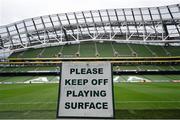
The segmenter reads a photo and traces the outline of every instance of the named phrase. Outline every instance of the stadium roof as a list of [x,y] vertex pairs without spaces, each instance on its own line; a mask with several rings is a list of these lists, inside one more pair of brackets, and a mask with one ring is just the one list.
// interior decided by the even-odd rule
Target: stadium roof
[[159,7],[141,8],[112,9],[95,10],[76,12],[56,14],[43,16],[27,19],[7,25],[0,27],[0,49],[6,48],[15,49],[24,48],[36,45],[46,44],[53,43],[61,43],[71,41],[94,40],[110,40],[126,42],[130,41],[147,42],[180,42],[180,7],[179,3],[174,5],[164,6]]

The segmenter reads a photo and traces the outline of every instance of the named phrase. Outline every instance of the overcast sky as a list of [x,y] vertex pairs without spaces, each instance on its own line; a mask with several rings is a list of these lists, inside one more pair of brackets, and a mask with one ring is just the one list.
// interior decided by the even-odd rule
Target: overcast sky
[[62,13],[66,12],[70,12],[88,10],[104,9],[113,8],[118,8],[145,7],[160,6],[180,3],[180,0],[0,0],[0,26],[3,25],[9,24],[16,21],[22,20],[28,18],[45,15],[52,14]]

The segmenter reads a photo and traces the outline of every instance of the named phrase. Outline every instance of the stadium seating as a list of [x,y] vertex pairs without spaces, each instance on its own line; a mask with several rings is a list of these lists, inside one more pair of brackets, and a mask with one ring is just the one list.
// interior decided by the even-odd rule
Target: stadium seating
[[71,57],[111,57],[115,56],[124,57],[136,56],[139,57],[150,57],[165,56],[180,56],[180,47],[176,46],[170,46],[166,47],[155,45],[151,45],[131,44],[123,43],[103,42],[101,43],[97,42],[83,42],[79,44],[72,44],[60,46],[43,48],[33,49],[29,49],[23,52],[15,52],[11,54],[9,58],[38,58],[45,57],[43,58],[60,57],[66,57],[64,58]]
[[21,72],[34,71],[55,71],[59,70],[59,67],[47,66],[49,67],[44,66],[46,67],[43,66],[43,67],[36,66],[38,67],[28,66],[29,67],[25,66],[24,67],[22,66],[20,67],[0,67],[0,71],[7,72],[19,72],[23,71]]
[[[114,70],[180,70],[180,65],[122,65],[118,66],[114,66],[113,69]],[[30,71],[59,71],[60,69],[60,67],[52,66],[40,66],[34,67],[36,66],[32,67],[34,66],[29,67],[25,66],[24,67],[22,66],[20,67],[0,67],[0,71],[7,72],[14,72],[12,71],[16,72],[14,71],[18,72],[23,71],[23,72]]]
[[40,48],[36,49],[32,49],[31,51],[31,49],[24,52],[21,56],[23,58],[32,58],[41,57],[39,56],[38,56],[44,48]]
[[53,47],[48,47],[44,49],[44,50],[40,56],[41,57],[46,58],[57,57],[58,53],[61,52],[62,46],[55,46]]
[[154,45],[146,45],[154,54],[156,56],[170,56],[168,51],[162,46]]
[[144,45],[132,44],[130,44],[130,48],[131,47],[134,52],[135,50],[135,54],[136,53],[138,57],[143,57],[154,56],[156,55],[152,55],[154,54]]
[[80,57],[95,57],[96,52],[95,43],[93,42],[85,42],[81,44],[80,45]]
[[131,51],[131,50],[128,46],[128,44],[124,43],[122,44],[118,43],[120,44],[116,43],[112,43],[114,49],[118,54],[118,56],[122,57],[126,57],[133,56],[133,51]]
[[114,56],[114,52],[112,48],[111,42],[102,42],[104,43],[99,43],[95,44],[97,45],[97,50],[100,57],[113,57]]
[[12,58],[21,58],[23,54],[25,51],[21,52],[12,52],[14,53],[9,56]]
[[175,47],[171,46],[166,47],[164,48],[169,52],[171,56],[179,56],[180,54],[180,46]]
[[62,51],[62,57],[75,57],[76,55],[79,51],[79,45],[64,45]]
[[113,68],[115,70],[180,70],[180,65],[122,65],[118,66]]

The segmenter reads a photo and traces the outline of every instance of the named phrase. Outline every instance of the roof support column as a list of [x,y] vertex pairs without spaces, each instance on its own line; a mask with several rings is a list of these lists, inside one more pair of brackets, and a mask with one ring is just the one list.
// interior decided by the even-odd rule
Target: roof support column
[[4,48],[3,40],[2,39],[0,34],[0,47],[3,48]]
[[67,19],[69,25],[72,32],[73,36],[75,36],[74,31],[72,27],[68,16],[66,12],[65,15]]
[[173,21],[177,31],[180,37],[180,31],[175,20],[174,19],[174,18],[168,6],[167,7],[168,11]]
[[20,34],[18,28],[16,24],[15,25],[16,31],[17,31],[20,42],[23,47],[24,47]]
[[31,41],[29,36],[26,24],[24,20],[23,21],[23,22],[26,34],[27,39],[29,43],[29,45],[31,45]]
[[117,14],[117,10],[115,8],[114,10],[118,24],[119,29],[121,34],[122,34],[121,25],[119,21],[118,15]]
[[33,18],[32,17],[32,21],[37,34],[38,39],[41,40],[39,34],[38,30],[37,29],[36,25]]
[[129,26],[128,25],[126,16],[125,11],[126,10],[122,9],[125,20],[126,26],[126,40],[129,40],[128,37],[130,34]]
[[81,36],[83,36],[82,31],[80,26],[75,12],[74,11],[74,16],[76,20],[77,26],[77,33],[78,31],[77,36],[77,40],[79,40],[79,30],[81,34]]
[[68,37],[66,33],[66,31],[63,27],[61,20],[58,14],[57,13],[58,20],[60,24],[61,32],[61,43],[62,41],[62,37],[63,37],[62,33],[64,33],[65,39],[67,41],[69,41]]
[[140,14],[141,14],[141,18],[143,23],[144,33],[143,31],[144,36],[143,34],[143,40],[145,40],[147,33],[147,32],[144,19],[141,8],[139,8]]
[[8,37],[11,43],[11,44],[13,48],[14,44],[11,36],[9,30],[7,26],[6,28],[8,35]]
[[[49,41],[50,39],[48,32],[47,32],[47,28],[46,27],[43,19],[42,16],[40,18],[44,28],[44,32],[47,35]],[[46,38],[44,34],[44,41]],[[45,42],[45,41],[44,42]]]
[[152,22],[152,26],[155,32],[156,39],[157,39],[157,35],[158,33],[156,29],[156,26],[153,19],[151,12],[151,11],[148,7],[149,14]]
[[132,8],[131,10],[132,14],[135,25],[135,28],[138,36],[139,38],[139,34],[136,21],[135,18],[134,12]]
[[93,38],[91,35],[88,24],[87,23],[86,17],[85,16],[83,11],[82,13],[83,17],[88,31],[90,37]]
[[[94,34],[94,38],[97,36],[95,35],[99,33],[98,32],[96,24],[94,20],[94,18],[91,10],[90,12],[91,16],[94,26],[95,31]],[[96,32],[96,33],[95,34],[95,32]]]
[[50,15],[48,16],[52,25],[53,29],[54,33],[55,31],[56,38],[58,38],[57,32],[55,28],[54,24]]

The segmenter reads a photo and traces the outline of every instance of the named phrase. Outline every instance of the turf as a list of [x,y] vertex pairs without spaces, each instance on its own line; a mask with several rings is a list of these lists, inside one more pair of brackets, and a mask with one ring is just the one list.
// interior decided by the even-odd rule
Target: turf
[[[166,118],[170,119],[171,118],[180,118],[180,93],[179,95],[180,88],[180,84],[174,83],[114,83],[115,109],[115,117],[118,118],[125,118],[123,119],[130,118]],[[10,119],[14,118],[21,119],[36,118],[43,119],[45,118],[54,119],[56,115],[57,98],[58,92],[58,84],[16,84],[4,85],[0,84],[0,119],[6,119],[4,118]]]

